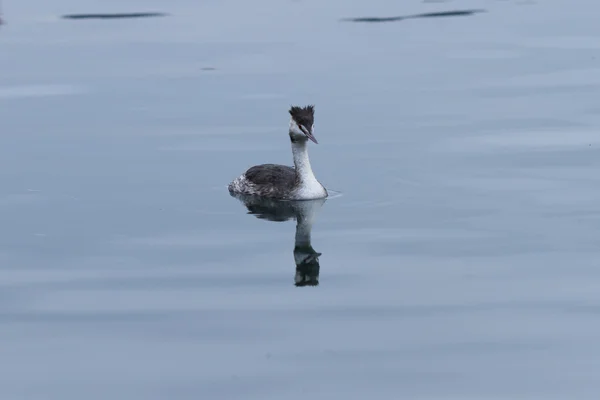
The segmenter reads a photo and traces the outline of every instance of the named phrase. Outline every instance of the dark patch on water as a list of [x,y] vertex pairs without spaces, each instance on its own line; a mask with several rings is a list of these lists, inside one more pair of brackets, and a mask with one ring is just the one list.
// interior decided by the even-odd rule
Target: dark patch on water
[[473,15],[477,13],[485,12],[485,10],[479,9],[472,10],[462,10],[448,11],[438,12],[424,13],[412,15],[391,17],[367,17],[351,18],[343,19],[343,21],[360,22],[390,22],[399,21],[407,19],[426,18],[450,17],[461,16],[468,16]]
[[161,17],[166,16],[169,14],[158,12],[141,12],[139,13],[107,13],[85,14],[70,14],[61,16],[64,19],[113,19],[132,18],[155,17]]

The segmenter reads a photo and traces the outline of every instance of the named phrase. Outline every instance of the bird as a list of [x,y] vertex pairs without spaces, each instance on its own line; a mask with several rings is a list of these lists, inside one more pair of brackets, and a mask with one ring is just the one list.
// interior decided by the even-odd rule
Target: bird
[[308,155],[308,140],[318,144],[317,140],[314,135],[314,105],[308,105],[304,107],[291,106],[289,110],[290,118],[288,133],[291,143],[294,167],[275,164],[264,164],[253,166],[236,178],[227,186],[230,193],[250,195],[283,200],[309,200],[320,199],[328,197],[328,191],[316,178],[313,172]]

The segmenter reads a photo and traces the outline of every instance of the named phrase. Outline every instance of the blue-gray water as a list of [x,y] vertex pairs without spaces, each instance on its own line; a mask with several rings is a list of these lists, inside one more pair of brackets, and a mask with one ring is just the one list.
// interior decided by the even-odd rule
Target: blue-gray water
[[[596,399],[600,393],[600,248],[600,104],[600,8],[595,0],[399,2],[387,0],[355,1],[160,1],[4,0],[0,46],[0,398],[8,400],[123,399],[429,399]],[[321,183],[343,195],[328,200],[319,212],[312,230],[312,246],[321,253],[319,287],[294,287],[294,221],[272,222],[255,218],[225,190],[228,182],[249,166],[263,162],[292,163],[287,130],[289,104],[316,104],[316,144],[310,147],[312,164]],[[473,16],[413,19],[386,23],[339,22],[343,17],[386,17],[460,9],[486,9]],[[165,11],[170,17],[129,20],[61,20],[67,13]]]

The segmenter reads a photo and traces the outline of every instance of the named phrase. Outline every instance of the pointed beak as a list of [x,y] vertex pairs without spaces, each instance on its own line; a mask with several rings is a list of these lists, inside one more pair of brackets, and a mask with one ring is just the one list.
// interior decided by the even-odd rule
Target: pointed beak
[[314,136],[313,136],[312,132],[308,131],[304,126],[300,125],[300,128],[307,137],[312,141],[317,144],[318,144],[318,142]]

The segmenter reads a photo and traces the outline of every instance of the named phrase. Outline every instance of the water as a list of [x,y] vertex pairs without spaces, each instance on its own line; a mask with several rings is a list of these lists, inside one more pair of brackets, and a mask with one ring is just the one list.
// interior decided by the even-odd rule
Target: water
[[[4,2],[5,27],[0,28],[0,348],[0,398],[7,399],[405,399],[594,399],[598,397],[600,283],[599,216],[600,29],[596,20],[600,7],[592,0],[569,3],[562,1],[345,2],[341,1],[141,1],[113,2],[32,0]],[[318,179],[340,195],[320,206],[312,227],[311,246],[319,254],[319,286],[295,287],[295,222],[258,219],[226,191],[226,184],[246,168],[261,162],[291,163],[287,133],[288,105],[315,103],[317,144],[309,149]],[[125,20],[62,20],[61,15],[88,12],[168,12],[168,17]],[[475,15],[375,23],[344,22],[343,18],[390,17],[469,9],[487,10]]]

